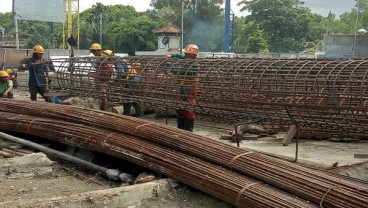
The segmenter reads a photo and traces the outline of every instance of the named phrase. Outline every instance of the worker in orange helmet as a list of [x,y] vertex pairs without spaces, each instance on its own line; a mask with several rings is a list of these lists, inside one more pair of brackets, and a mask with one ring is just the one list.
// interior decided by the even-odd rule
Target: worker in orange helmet
[[101,45],[97,43],[93,43],[90,47],[89,49],[91,53],[95,56],[102,56],[102,49]]
[[6,71],[0,71],[0,98],[4,97],[5,98],[13,98],[13,94],[12,91],[13,87],[13,83],[12,81],[8,79],[9,75]]
[[[177,77],[180,84],[179,90],[180,94],[180,98],[184,105],[188,102],[193,105],[197,104],[196,103],[196,99],[199,89],[198,85],[199,81],[198,70],[198,66],[194,63],[187,66],[184,66],[182,70],[172,69],[171,68],[170,72],[174,73]],[[177,122],[178,128],[192,132],[194,127],[194,121],[196,117],[195,111],[187,109],[181,108],[176,110],[177,116]],[[172,58],[187,59],[194,59],[198,57],[199,51],[199,47],[194,44],[190,44],[183,50],[184,54],[174,54],[166,56],[169,58],[174,57]]]
[[27,58],[25,61],[26,65],[26,68],[29,72],[29,80],[28,84],[31,98],[32,101],[37,101],[37,93],[38,93],[43,97],[46,102],[50,102],[50,98],[44,94],[48,92],[48,84],[50,84],[52,80],[49,73],[49,65],[48,67],[49,62],[45,61],[45,59],[43,59],[44,52],[44,48],[40,45],[35,45],[32,50],[33,53],[31,58]]

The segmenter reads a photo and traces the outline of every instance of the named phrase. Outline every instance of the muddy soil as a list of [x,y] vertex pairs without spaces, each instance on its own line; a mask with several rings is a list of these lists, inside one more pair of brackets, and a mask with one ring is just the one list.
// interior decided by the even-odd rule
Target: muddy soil
[[170,208],[229,208],[234,207],[210,196],[204,194],[198,191],[191,188],[184,186],[182,186],[161,197],[143,200],[140,204],[130,208],[161,208],[165,207]]

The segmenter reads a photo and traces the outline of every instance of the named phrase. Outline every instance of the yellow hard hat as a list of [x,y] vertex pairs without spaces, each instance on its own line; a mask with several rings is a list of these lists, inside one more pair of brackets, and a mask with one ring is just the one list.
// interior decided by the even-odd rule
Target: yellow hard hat
[[10,75],[5,71],[0,71],[0,77],[5,78],[3,77],[7,77]]
[[113,53],[113,51],[111,50],[105,50],[101,52],[101,54],[103,57],[107,57],[112,55]]
[[40,45],[35,45],[32,50],[34,52],[32,53],[36,53],[43,54],[44,52],[44,48]]
[[198,55],[199,51],[199,47],[197,45],[193,44],[189,44],[184,50],[184,53],[196,55]]
[[89,50],[102,50],[102,49],[101,45],[97,43],[93,43],[90,47]]
[[12,74],[13,72],[13,70],[9,68],[10,69],[8,69],[5,71],[9,74]]

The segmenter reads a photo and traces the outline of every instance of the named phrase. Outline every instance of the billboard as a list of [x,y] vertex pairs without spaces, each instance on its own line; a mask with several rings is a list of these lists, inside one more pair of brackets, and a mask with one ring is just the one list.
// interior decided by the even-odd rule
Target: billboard
[[13,0],[13,11],[16,19],[23,20],[45,21],[48,22],[63,22],[63,17],[65,9],[64,6],[64,0]]

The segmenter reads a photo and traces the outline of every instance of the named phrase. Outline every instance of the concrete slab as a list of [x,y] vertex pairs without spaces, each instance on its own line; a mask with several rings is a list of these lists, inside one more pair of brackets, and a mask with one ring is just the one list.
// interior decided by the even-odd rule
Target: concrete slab
[[143,200],[155,197],[165,193],[171,190],[171,185],[170,179],[163,179],[157,181],[136,185],[121,187],[94,191],[77,194],[66,196],[62,196],[50,198],[39,198],[27,200],[23,200],[0,202],[0,207],[14,208],[17,207],[27,208],[40,207],[48,207],[71,208],[77,207],[82,208],[98,208],[102,207],[117,208],[134,206],[138,204]]
[[[325,168],[327,167],[349,165],[366,161],[368,159],[358,158],[354,158],[354,154],[368,154],[368,141],[350,142],[332,142],[325,140],[299,140],[299,146],[298,161],[302,163]],[[268,137],[259,138],[256,140],[244,140],[240,142],[240,148],[242,148],[261,152],[290,160],[295,159],[296,147],[295,139],[293,139],[289,145],[285,146],[281,143],[286,133],[281,133]],[[228,135],[234,128],[234,126],[214,123],[204,121],[196,120],[194,129],[194,133],[203,136],[220,141],[236,147],[236,143],[226,140],[220,140],[219,138],[223,135]],[[146,115],[142,118],[159,123],[165,124],[165,119],[154,119],[152,115]],[[171,118],[168,122],[168,125],[176,127],[176,119]]]

